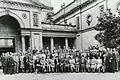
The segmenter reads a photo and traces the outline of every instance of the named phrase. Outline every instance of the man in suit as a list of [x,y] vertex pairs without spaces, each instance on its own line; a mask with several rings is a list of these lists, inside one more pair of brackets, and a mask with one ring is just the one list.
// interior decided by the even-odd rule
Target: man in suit
[[4,56],[2,60],[3,72],[4,74],[8,74],[8,53],[4,53]]
[[14,71],[14,73],[18,73],[19,71],[19,57],[18,53],[14,53],[13,56],[12,56],[15,62]]
[[8,74],[13,74],[14,72],[15,61],[14,60],[12,56],[14,54],[10,52],[8,55]]
[[2,53],[1,57],[1,61],[3,70],[3,73],[5,73],[5,62],[4,64],[5,58],[5,53]]
[[113,49],[108,55],[109,63],[109,72],[110,72],[114,73],[115,71],[115,57],[116,59],[115,54]]
[[56,72],[60,71],[58,69],[59,62],[58,61],[58,56],[56,56],[54,60],[55,68],[54,72],[55,71]]

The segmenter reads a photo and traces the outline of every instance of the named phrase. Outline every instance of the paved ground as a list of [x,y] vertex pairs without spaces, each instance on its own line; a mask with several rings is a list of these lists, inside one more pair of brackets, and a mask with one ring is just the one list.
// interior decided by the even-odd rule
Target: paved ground
[[115,74],[111,73],[104,73],[106,74],[98,73],[66,73],[60,74],[62,73],[57,73],[51,74],[53,73],[49,74],[48,73],[46,74],[36,74],[38,75],[34,74],[30,74],[32,73],[27,74],[23,73],[23,74],[7,75],[3,75],[1,71],[0,72],[0,80],[120,80],[120,72],[118,73],[113,73]]

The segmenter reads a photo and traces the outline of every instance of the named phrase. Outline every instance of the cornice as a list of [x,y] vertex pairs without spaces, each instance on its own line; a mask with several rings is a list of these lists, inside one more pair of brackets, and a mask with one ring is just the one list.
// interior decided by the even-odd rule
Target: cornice
[[43,31],[52,32],[60,32],[73,33],[77,33],[77,31],[69,30],[50,30],[42,29]]
[[76,33],[73,33],[69,32],[71,33],[65,32],[57,32],[47,31],[43,31],[42,33],[43,37],[68,37],[72,38],[70,37],[76,38]]
[[19,30],[24,31],[25,30],[26,31],[37,32],[42,32],[44,30],[40,29],[30,28],[22,28]]
[[95,30],[95,27],[89,27],[91,28],[87,28],[82,30],[78,30],[77,33],[84,33],[90,31]]
[[13,5],[17,5],[30,8],[43,9],[52,10],[54,8],[46,6],[44,4],[38,5],[34,3],[31,2],[31,4],[27,3],[18,2],[14,1],[9,1],[7,0],[3,1],[4,0],[0,1],[0,3],[10,4]]
[[[79,10],[81,10],[87,6],[97,1],[98,0],[88,0],[82,4],[79,5],[75,7],[68,12],[64,15],[65,14],[61,15],[60,14],[60,18],[59,16],[58,18],[54,20],[54,24],[55,23],[59,21],[64,17],[62,16],[66,17],[74,13]],[[59,12],[54,15],[54,16],[58,14],[60,11],[57,11]],[[71,4],[74,3],[73,1]],[[70,5],[69,4],[69,6],[70,6]],[[66,6],[66,8],[67,8],[67,7]]]
[[76,27],[76,25],[72,25],[64,24],[54,24],[53,22],[53,24],[42,22],[40,23],[42,24],[53,25],[64,26]]
[[[74,1],[76,0],[73,1],[69,4],[66,6],[64,7],[66,8],[76,2]],[[55,15],[61,12],[63,9],[60,9],[59,11],[54,14]]]

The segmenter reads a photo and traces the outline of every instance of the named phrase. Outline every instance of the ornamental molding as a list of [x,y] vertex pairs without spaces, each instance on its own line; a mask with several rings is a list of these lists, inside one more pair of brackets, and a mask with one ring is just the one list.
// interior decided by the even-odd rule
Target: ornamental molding
[[116,4],[116,10],[119,14],[120,12],[120,2],[119,0]]
[[88,14],[86,18],[87,19],[86,23],[87,21],[88,26],[90,26],[93,19],[93,16],[90,14]]
[[12,1],[2,1],[0,2],[3,6],[4,7],[6,5],[10,7],[14,7],[14,5],[17,9],[19,6],[19,8],[23,7],[28,8],[33,8],[37,9],[42,7],[39,6],[34,4],[30,4],[18,2]]
[[0,7],[6,7],[16,9],[24,10],[28,10],[32,9],[30,8],[39,10],[43,9],[52,10],[54,8],[50,7],[43,5],[45,4],[39,3],[39,5],[33,2],[29,3],[25,3],[13,1],[2,0],[1,2],[0,0]]

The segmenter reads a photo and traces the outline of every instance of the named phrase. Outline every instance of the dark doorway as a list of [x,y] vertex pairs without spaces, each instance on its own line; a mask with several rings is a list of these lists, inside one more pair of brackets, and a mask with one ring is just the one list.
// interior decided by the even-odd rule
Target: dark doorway
[[63,37],[59,38],[55,38],[54,43],[55,47],[58,48],[58,46],[61,46],[62,49],[64,45],[65,47],[65,38],[61,38]]
[[68,38],[68,46],[72,49],[74,45],[75,47],[74,43],[75,45],[75,38]]
[[30,46],[30,37],[29,36],[25,36],[25,50],[27,51]]
[[1,44],[0,45],[0,56],[2,53],[13,52],[14,54],[15,50],[15,39],[6,39],[8,38],[4,39],[3,38],[1,39],[0,40]]
[[43,37],[43,47],[45,50],[48,46],[50,51],[51,48],[50,43],[50,38],[48,37]]

